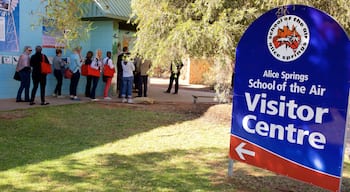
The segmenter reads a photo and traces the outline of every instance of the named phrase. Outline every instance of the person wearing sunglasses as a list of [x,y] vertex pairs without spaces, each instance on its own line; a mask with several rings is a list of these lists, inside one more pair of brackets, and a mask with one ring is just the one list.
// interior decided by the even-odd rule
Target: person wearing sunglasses
[[[30,54],[32,53],[32,49],[31,46],[25,46],[24,49],[23,53],[20,56],[16,67],[16,71],[19,72],[20,78],[21,83],[17,93],[16,102],[30,102],[29,94],[30,84],[30,75],[31,71],[30,62]],[[24,89],[25,94],[25,98],[26,99],[22,100],[22,93]]]

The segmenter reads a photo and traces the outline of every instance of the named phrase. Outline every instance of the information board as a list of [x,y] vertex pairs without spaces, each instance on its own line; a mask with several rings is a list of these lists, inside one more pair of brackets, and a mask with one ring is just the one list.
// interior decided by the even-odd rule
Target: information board
[[300,5],[289,5],[271,10],[264,14],[252,23],[242,37],[237,47],[234,86],[234,93],[230,149],[230,157],[234,159],[309,183],[334,191],[340,191],[340,187],[344,152],[344,146],[348,108],[350,73],[350,43],[347,34],[333,18],[321,11],[311,7]]

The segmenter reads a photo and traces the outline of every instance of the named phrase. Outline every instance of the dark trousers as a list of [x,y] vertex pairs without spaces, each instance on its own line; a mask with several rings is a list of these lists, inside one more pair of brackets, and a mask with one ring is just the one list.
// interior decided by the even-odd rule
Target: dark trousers
[[78,84],[80,77],[80,73],[78,70],[75,74],[74,72],[73,75],[71,79],[70,86],[70,95],[73,96],[77,96],[77,90]]
[[16,100],[19,101],[21,100],[21,98],[23,90],[25,90],[25,101],[29,101],[30,100],[29,96],[30,82],[30,70],[24,69],[22,69],[19,73],[21,80],[20,86],[18,90]]
[[31,78],[33,79],[33,88],[31,94],[31,102],[34,102],[36,94],[37,89],[39,85],[40,82],[40,89],[41,99],[41,103],[45,103],[45,94],[46,80],[46,76],[48,76],[44,74],[40,74],[39,76]]
[[141,79],[140,81],[141,77],[141,74],[140,73],[136,73],[134,76],[134,87],[135,89],[139,89],[139,88],[140,84],[139,86]]
[[61,95],[62,84],[63,80],[63,75],[61,70],[59,70],[55,69],[54,71],[54,75],[57,81],[56,87],[55,88],[54,93],[58,95]]
[[138,96],[141,97],[142,97],[142,92],[144,93],[143,96],[146,97],[147,97],[147,93],[148,87],[147,89],[148,83],[148,75],[143,76],[142,74],[139,78],[138,87],[139,85],[138,90]]
[[97,77],[93,76],[92,78],[91,76],[93,85],[90,93],[90,97],[91,99],[95,99],[97,84],[98,86],[99,77]]
[[86,97],[90,97],[91,90],[92,76],[86,76],[86,82],[85,91],[85,95]]
[[123,82],[122,84],[123,80],[123,76],[122,73],[118,73],[117,76],[117,91],[119,98],[121,98],[122,86]]
[[174,93],[178,93],[179,83],[179,79],[180,73],[171,73],[169,84],[167,91],[168,92],[170,92],[172,88],[173,83],[175,80],[175,89]]

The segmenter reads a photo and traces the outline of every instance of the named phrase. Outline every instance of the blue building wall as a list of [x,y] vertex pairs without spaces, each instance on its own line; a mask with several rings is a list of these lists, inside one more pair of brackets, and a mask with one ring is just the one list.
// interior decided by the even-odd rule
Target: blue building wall
[[[0,51],[0,55],[13,56],[19,56],[22,52],[24,46],[29,45],[35,48],[36,45],[42,45],[42,27],[40,26],[32,27],[33,24],[38,25],[38,18],[35,14],[42,5],[39,0],[20,0],[17,8],[19,12],[19,32],[18,36],[19,40],[19,51],[13,52]],[[95,53],[97,49],[102,49],[104,58],[106,51],[112,51],[114,29],[113,28],[113,19],[108,21],[95,21],[94,26],[95,30],[91,32],[90,39],[86,42],[82,42],[81,44],[83,48],[82,52],[82,56],[85,57],[87,51],[91,50]],[[0,99],[9,98],[15,98],[20,84],[20,82],[13,80],[13,75],[15,71],[16,63],[10,64],[6,64],[2,61],[0,61]],[[46,95],[52,95],[56,84],[56,80],[52,74],[47,75]],[[81,76],[78,87],[78,95],[82,95],[85,91],[86,77]],[[62,95],[69,95],[69,86],[70,80],[65,79],[63,80]],[[103,88],[104,84],[101,77],[99,83],[96,94],[96,96],[103,96]],[[44,48],[43,53],[52,58],[55,54],[55,48]],[[65,51],[62,57],[69,57],[70,53],[69,51]],[[40,91],[37,91],[37,97],[40,96]],[[31,83],[31,89],[32,87],[32,81]]]

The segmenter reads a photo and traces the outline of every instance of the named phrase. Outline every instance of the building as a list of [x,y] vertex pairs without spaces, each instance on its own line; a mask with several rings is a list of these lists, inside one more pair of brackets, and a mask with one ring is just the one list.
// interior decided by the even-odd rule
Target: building
[[[39,15],[35,14],[42,5],[40,0],[11,0],[9,5],[0,5],[0,88],[0,99],[7,98],[15,98],[19,86],[19,82],[14,80],[13,76],[19,55],[22,53],[24,46],[29,45],[33,47],[40,45],[43,47],[43,53],[52,58],[55,54],[55,43],[54,38],[45,35],[45,26],[31,27],[37,25],[39,20]],[[93,26],[94,30],[90,32],[90,39],[86,42],[82,42],[82,56],[84,57],[89,50],[94,52],[98,49],[102,49],[104,57],[106,51],[113,51],[114,58],[124,45],[131,47],[135,38],[134,34],[137,28],[127,23],[131,11],[130,0],[109,1],[107,5],[97,0],[93,4],[88,5],[89,13],[82,19],[93,21]],[[47,75],[46,95],[52,95],[56,84],[56,80],[52,74]],[[85,77],[81,77],[79,83],[78,90],[78,94],[83,94],[85,86]],[[62,88],[62,94],[69,95],[69,80],[65,79]],[[103,83],[101,78],[96,92],[97,96],[102,96]],[[66,51],[62,57],[68,57],[70,52]],[[39,90],[37,96],[41,95]],[[116,63],[116,58],[113,62]]]

